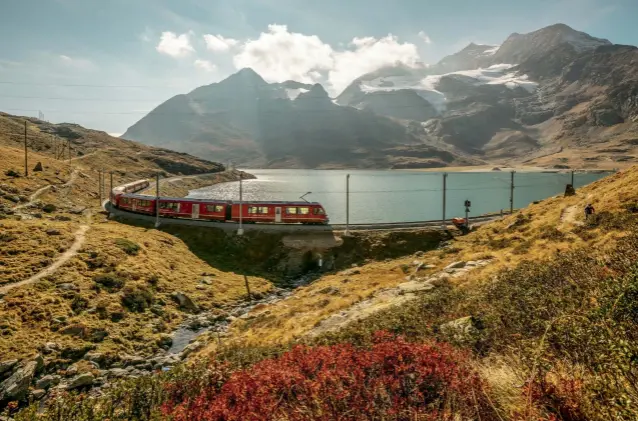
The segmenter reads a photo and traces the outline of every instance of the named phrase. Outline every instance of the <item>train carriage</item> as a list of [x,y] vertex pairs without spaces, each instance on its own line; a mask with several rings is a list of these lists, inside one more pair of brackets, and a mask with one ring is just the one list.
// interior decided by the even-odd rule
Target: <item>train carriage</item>
[[160,216],[165,217],[181,218],[198,219],[220,221],[225,221],[229,213],[229,202],[201,200],[195,200],[171,198],[160,198]]
[[118,207],[125,210],[129,210],[133,212],[147,214],[155,214],[156,210],[155,204],[156,198],[151,196],[141,195],[133,195],[127,194],[119,197],[118,203]]
[[[242,221],[248,223],[257,223],[261,222],[274,223],[291,223],[314,224],[327,224],[329,220],[326,215],[324,208],[317,202],[305,202],[259,201],[243,202],[241,208]],[[240,209],[240,205],[237,201],[232,204],[231,220],[239,222]]]

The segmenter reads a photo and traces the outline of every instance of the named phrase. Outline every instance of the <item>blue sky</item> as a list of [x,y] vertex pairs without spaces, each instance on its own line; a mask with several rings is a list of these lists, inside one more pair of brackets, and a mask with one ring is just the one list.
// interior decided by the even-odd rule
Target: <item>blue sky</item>
[[37,116],[40,109],[51,122],[69,121],[112,133],[121,133],[155,106],[175,94],[187,92],[198,86],[221,80],[241,67],[251,66],[269,80],[297,79],[307,82],[323,82],[332,93],[338,93],[350,80],[381,65],[398,61],[410,64],[418,62],[433,63],[473,42],[497,45],[513,32],[523,33],[560,22],[615,43],[638,45],[638,34],[635,19],[638,15],[638,2],[634,0],[538,0],[534,2],[513,0],[314,0],[3,0],[0,22],[0,110],[15,114]]

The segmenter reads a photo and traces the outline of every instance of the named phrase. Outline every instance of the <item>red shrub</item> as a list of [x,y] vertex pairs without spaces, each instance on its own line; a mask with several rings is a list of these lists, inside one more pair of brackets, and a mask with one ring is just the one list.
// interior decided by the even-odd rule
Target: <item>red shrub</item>
[[265,360],[246,370],[235,372],[218,390],[204,390],[194,399],[165,405],[165,412],[177,421],[232,420],[256,421],[279,420],[293,421],[338,420],[421,420],[452,419],[454,414],[461,415],[461,419],[475,419],[479,411],[483,420],[494,419],[493,411],[483,399],[483,385],[478,375],[467,366],[464,355],[443,344],[433,345],[408,343],[401,339],[378,333],[375,343],[369,350],[357,349],[347,344],[312,348],[300,346],[276,359]]

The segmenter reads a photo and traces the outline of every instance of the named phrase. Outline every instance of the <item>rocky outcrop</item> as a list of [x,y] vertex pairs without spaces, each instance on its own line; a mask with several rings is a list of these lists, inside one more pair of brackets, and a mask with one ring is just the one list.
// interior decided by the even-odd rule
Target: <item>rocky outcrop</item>
[[180,308],[188,311],[195,312],[199,311],[198,307],[192,300],[192,299],[182,292],[174,292],[170,297],[178,304]]
[[39,362],[34,360],[27,362],[16,370],[13,373],[9,378],[0,383],[0,402],[12,401],[13,400],[19,401],[25,398],[29,389],[29,387],[35,375],[38,368]]

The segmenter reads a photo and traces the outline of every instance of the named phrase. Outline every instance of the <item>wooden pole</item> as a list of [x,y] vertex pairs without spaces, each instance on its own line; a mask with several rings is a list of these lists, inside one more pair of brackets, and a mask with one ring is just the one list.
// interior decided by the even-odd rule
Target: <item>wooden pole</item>
[[156,175],[156,217],[155,228],[159,227],[160,223],[160,174],[159,171]]
[[442,201],[442,228],[445,229],[446,227],[446,198],[447,182],[447,178],[448,174],[447,173],[443,173],[443,180]]
[[28,158],[27,137],[27,122],[25,119],[24,126],[24,163],[25,177],[28,177]]
[[511,174],[510,196],[510,214],[513,214],[514,206],[514,187],[515,189],[514,182],[514,177],[515,171],[512,171]]
[[349,186],[350,174],[347,174],[346,179],[346,228],[345,235],[349,235]]
[[245,284],[249,300],[252,301],[252,295],[251,293],[249,284],[248,279],[246,275],[242,275],[244,276]]

